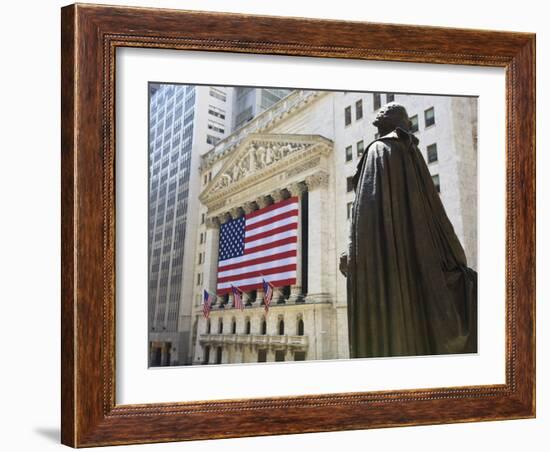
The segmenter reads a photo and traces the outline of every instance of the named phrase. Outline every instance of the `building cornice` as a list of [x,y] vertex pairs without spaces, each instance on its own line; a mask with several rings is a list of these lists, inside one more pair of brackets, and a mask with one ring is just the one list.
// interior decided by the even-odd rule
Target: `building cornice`
[[200,168],[201,172],[207,170],[220,160],[226,157],[238,148],[240,143],[250,135],[256,133],[267,133],[282,121],[301,110],[314,101],[328,94],[328,92],[324,91],[296,90],[285,97],[263,112],[258,115],[249,122],[222,140],[209,151],[205,154],[201,156],[201,161]]

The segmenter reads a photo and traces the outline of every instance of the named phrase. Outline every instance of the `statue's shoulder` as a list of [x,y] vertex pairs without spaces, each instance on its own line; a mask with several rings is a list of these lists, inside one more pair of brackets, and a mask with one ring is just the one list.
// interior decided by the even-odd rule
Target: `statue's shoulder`
[[360,174],[365,161],[368,157],[368,154],[377,159],[383,158],[386,153],[391,151],[397,147],[400,148],[406,148],[412,141],[416,146],[418,143],[418,139],[411,133],[397,127],[396,129],[383,136],[379,137],[372,141],[366,146],[365,150],[358,163],[357,167],[356,174]]
[[392,141],[398,139],[397,135],[393,131],[385,136],[377,138],[368,144],[360,158],[356,168],[356,171],[353,177],[354,190],[356,188],[361,173],[367,159],[372,158],[379,160],[384,158],[384,153],[391,152],[392,146]]
[[383,148],[391,145],[395,141],[400,139],[400,134],[399,136],[397,129],[387,134],[379,137],[378,137],[368,144],[366,149],[373,147],[379,148]]
[[396,128],[396,129],[389,133],[376,139],[368,145],[367,149],[372,146],[376,146],[377,149],[382,150],[387,147],[391,147],[397,144],[406,146],[413,142],[417,146],[419,141],[416,136],[412,133],[400,128]]
[[388,134],[377,138],[368,144],[365,150],[365,154],[372,152],[380,153],[386,150],[391,149],[392,146],[399,138],[395,132],[392,132]]
[[379,138],[378,140],[383,142],[389,140],[397,140],[401,137],[400,136],[397,129],[387,134],[380,137]]

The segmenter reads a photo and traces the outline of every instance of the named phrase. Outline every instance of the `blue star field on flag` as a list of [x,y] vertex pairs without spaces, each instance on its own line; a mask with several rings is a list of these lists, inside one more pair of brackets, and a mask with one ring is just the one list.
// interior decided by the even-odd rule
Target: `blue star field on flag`
[[241,256],[244,254],[245,244],[245,216],[237,219],[228,221],[220,226],[220,236],[219,261]]

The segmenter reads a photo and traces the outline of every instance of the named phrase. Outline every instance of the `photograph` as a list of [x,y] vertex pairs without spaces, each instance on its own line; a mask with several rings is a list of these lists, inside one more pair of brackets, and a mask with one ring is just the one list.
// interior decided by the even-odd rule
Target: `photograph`
[[[317,4],[314,10],[294,2],[250,6],[190,4],[135,4],[123,0],[124,6],[75,3],[50,14],[51,29],[33,42],[35,58],[16,59],[30,76],[6,84],[54,97],[61,115],[52,115],[51,101],[32,135],[25,115],[5,109],[23,127],[8,135],[8,158],[18,155],[22,137],[36,139],[37,174],[26,178],[29,162],[8,165],[7,176],[21,179],[29,196],[28,202],[9,195],[30,220],[5,223],[19,229],[30,228],[23,241],[8,240],[22,261],[5,260],[21,273],[7,307],[19,305],[23,288],[36,289],[37,313],[27,347],[35,359],[13,381],[29,376],[25,391],[12,391],[16,410],[28,412],[21,396],[28,388],[40,391],[50,408],[32,413],[54,423],[36,423],[40,451],[51,424],[57,428],[60,443],[74,448],[140,444],[143,448],[172,447],[216,447],[228,444],[270,450],[320,445],[323,450],[395,445],[424,451],[427,444],[450,444],[461,450],[495,437],[501,451],[521,450],[527,438],[541,438],[539,356],[536,263],[544,253],[537,253],[537,214],[536,145],[537,107],[537,86],[544,19],[523,8],[498,12],[482,3],[443,11],[436,7],[412,8],[405,1],[393,9]],[[48,282],[59,291],[60,310],[43,303],[44,283],[29,285],[21,245],[34,237],[54,250],[60,265]],[[49,190],[56,193],[58,245],[36,230],[54,205],[36,201]],[[41,58],[55,62],[41,46],[48,40],[59,59],[49,87],[32,67]],[[59,141],[61,165],[43,149],[47,133]],[[54,378],[36,386],[36,369],[56,368]],[[29,437],[27,413],[13,443]],[[41,350],[48,340],[56,348],[53,357]],[[46,6],[35,15],[44,27]],[[37,268],[51,269],[51,257]],[[44,170],[53,161],[56,173]]]
[[433,93],[429,94],[323,90],[261,86],[227,86],[149,81],[148,88],[148,200],[148,303],[148,367],[258,363],[457,354],[475,354],[478,350],[477,266],[478,262],[478,97]]

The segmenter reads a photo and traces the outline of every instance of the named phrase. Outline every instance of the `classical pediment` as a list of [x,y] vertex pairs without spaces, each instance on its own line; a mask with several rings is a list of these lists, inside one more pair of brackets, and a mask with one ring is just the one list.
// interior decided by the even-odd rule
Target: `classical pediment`
[[224,197],[229,194],[275,176],[283,172],[298,168],[317,154],[325,155],[331,151],[333,145],[332,141],[319,135],[281,134],[251,134],[244,140],[238,146],[227,158],[221,169],[203,191],[200,196],[200,201],[207,205]]

